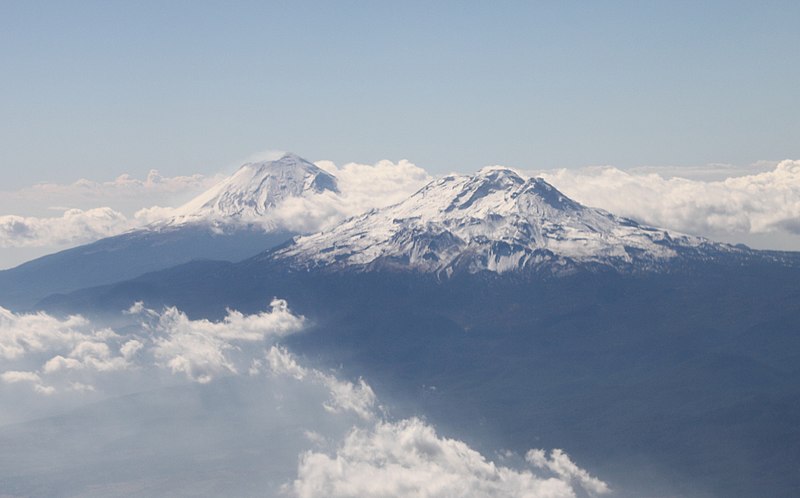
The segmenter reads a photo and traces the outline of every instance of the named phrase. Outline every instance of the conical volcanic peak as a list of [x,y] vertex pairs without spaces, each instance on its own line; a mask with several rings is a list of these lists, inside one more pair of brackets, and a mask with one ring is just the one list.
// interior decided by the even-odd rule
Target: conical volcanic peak
[[294,154],[286,154],[277,160],[247,163],[241,166],[237,172],[178,209],[176,218],[179,222],[207,219],[217,221],[231,221],[242,220],[255,221],[266,216],[281,202],[289,198],[305,196],[329,191],[335,193],[339,193],[336,177]]
[[655,265],[675,257],[683,249],[699,247],[709,243],[703,239],[652,228],[575,202],[540,178],[527,178],[508,168],[488,167],[473,175],[452,175],[437,179],[401,203],[348,220],[328,231],[298,238],[294,244],[274,253],[271,257],[284,260],[297,267],[322,267],[334,270],[384,268],[451,274],[456,271],[476,272],[481,271],[503,272],[549,266],[556,268],[579,263],[587,263],[616,266]]

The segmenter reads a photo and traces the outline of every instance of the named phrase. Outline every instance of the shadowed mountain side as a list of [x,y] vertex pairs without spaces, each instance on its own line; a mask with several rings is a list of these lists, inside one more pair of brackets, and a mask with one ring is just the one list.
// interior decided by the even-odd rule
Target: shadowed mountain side
[[89,244],[42,257],[8,270],[0,271],[0,306],[15,309],[28,309],[45,296],[55,293],[69,292],[81,288],[107,284],[133,278],[147,272],[163,269],[195,259],[221,259],[231,261],[238,261],[254,255],[269,247],[282,244],[294,235],[284,231],[266,233],[261,227],[247,228],[230,228],[221,233],[207,226],[197,225],[156,231],[140,230],[105,239]]
[[486,435],[499,448],[562,447],[621,489],[660,489],[653,495],[794,496],[800,489],[800,477],[795,464],[800,458],[800,368],[800,270],[762,260],[742,265],[736,258],[703,263],[689,260],[667,272],[630,274],[590,267],[559,278],[529,274],[464,273],[442,281],[425,274],[397,272],[328,273],[293,271],[255,259],[236,264],[196,262],[115,285],[50,298],[42,303],[44,309],[117,313],[139,299],[149,306],[176,305],[193,316],[221,317],[226,307],[253,313],[274,296],[287,299],[294,310],[307,316],[314,325],[308,333],[289,339],[294,348],[333,366],[344,365],[354,375],[365,375],[379,389],[420,404],[436,423],[457,427],[462,434]]

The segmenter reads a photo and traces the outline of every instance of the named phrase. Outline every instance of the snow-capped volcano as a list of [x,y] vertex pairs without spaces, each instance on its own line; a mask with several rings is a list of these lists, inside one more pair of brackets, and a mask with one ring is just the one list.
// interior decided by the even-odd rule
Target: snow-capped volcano
[[13,269],[0,272],[0,302],[5,306],[23,307],[32,305],[48,294],[107,284],[194,260],[207,259],[239,261],[286,242],[300,231],[286,225],[276,213],[287,199],[326,193],[338,194],[336,179],[314,165],[292,154],[286,154],[278,160],[245,164],[236,173],[176,210],[169,210],[170,217],[135,230],[37,259]]
[[584,206],[568,198],[542,179],[534,178],[527,179],[507,167],[487,167],[474,175],[448,176],[434,181],[401,203],[347,220],[328,231],[297,238],[293,244],[270,255],[277,260],[288,260],[294,267],[357,268],[393,268],[450,274],[455,270],[504,272],[555,263],[557,267],[577,263],[598,263],[617,267],[642,262],[651,266],[675,257],[681,249],[695,249],[710,243],[703,239],[644,226],[601,210]]
[[287,198],[317,194],[327,191],[338,194],[337,181],[335,177],[296,155],[288,153],[276,160],[251,163],[246,163],[234,174],[182,206],[176,209],[174,218],[167,223],[171,225],[199,221],[210,221],[230,223],[247,222],[260,222],[268,225],[270,211]]

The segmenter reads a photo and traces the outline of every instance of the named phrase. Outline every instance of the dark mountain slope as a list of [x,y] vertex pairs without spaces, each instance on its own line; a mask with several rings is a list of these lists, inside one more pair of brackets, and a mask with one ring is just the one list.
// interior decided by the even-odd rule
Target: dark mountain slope
[[800,333],[800,269],[769,263],[694,263],[666,272],[636,274],[586,270],[560,277],[488,273],[462,274],[442,281],[431,275],[397,272],[328,273],[295,271],[251,260],[237,264],[193,263],[104,288],[84,291],[42,303],[49,309],[118,311],[141,299],[149,306],[176,305],[195,316],[220,317],[226,306],[254,313],[274,296],[288,299],[294,310],[310,317],[313,329],[290,340],[293,349],[367,378],[378,388],[423,409],[435,422],[473,435],[475,445],[484,440],[521,451],[531,447],[562,447],[621,489],[650,489],[658,483],[663,494],[734,496],[793,496],[800,487],[800,477],[795,464],[800,458]]
[[206,226],[196,225],[157,231],[142,230],[124,234],[38,258],[9,270],[0,271],[0,306],[15,309],[27,309],[49,294],[67,292],[82,288],[131,279],[144,273],[171,267],[195,259],[208,259],[237,261],[253,256],[267,247],[278,245],[290,239],[294,234],[283,231],[266,232],[260,228],[232,228],[223,233]]

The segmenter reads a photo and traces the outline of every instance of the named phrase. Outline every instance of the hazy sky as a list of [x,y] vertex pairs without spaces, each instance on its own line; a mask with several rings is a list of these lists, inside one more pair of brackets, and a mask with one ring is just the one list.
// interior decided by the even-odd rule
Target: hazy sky
[[623,168],[647,165],[693,166],[715,163],[743,164],[800,157],[800,29],[800,2],[787,2],[421,2],[59,2],[7,1],[0,3],[0,163],[5,191],[41,182],[69,182],[81,177],[105,181],[125,172],[142,176],[153,167],[168,175],[214,173],[253,152],[266,149],[292,150],[312,160],[361,161],[407,158],[435,173],[453,170],[472,171],[486,164],[508,164],[526,169],[610,164]]

